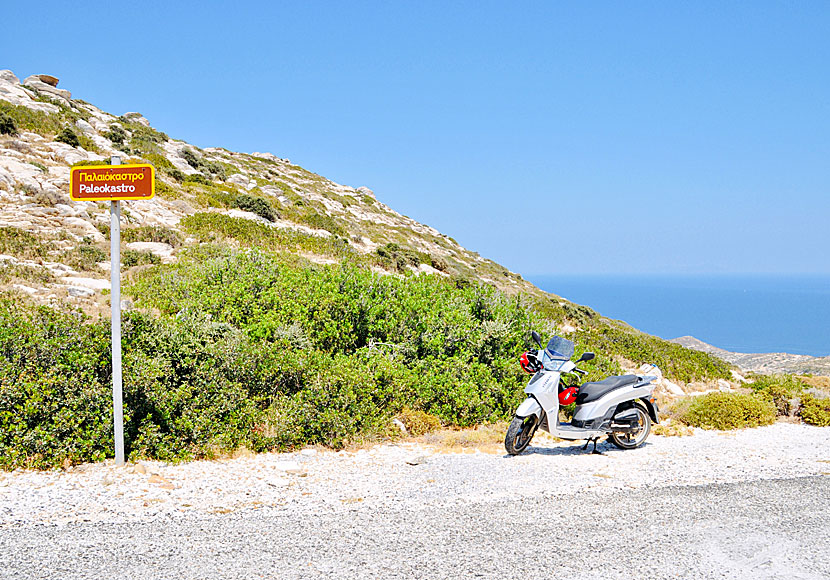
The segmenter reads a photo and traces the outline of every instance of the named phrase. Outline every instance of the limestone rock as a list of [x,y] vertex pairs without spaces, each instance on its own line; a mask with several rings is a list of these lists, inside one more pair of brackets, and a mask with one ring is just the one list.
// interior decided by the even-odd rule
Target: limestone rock
[[0,71],[0,80],[13,84],[19,84],[19,79],[11,70],[5,69]]
[[370,198],[376,199],[376,197],[374,193],[370,188],[363,186],[356,188],[356,191],[363,194],[372,197]]
[[82,119],[80,119],[75,123],[79,130],[88,136],[92,136],[96,134],[95,130],[90,123]]
[[231,176],[225,181],[244,188],[247,190],[250,190],[256,187],[256,182],[253,180],[242,174],[235,174]]
[[150,122],[144,116],[137,112],[127,112],[122,116],[132,122],[138,123],[146,127],[150,127]]

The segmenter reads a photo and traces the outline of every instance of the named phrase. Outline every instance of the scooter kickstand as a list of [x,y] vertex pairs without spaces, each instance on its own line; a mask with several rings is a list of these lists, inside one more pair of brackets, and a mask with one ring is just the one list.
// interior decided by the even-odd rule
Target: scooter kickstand
[[597,450],[597,446],[599,438],[598,437],[593,439],[594,444],[594,448],[592,452],[592,454],[604,455],[603,453]]
[[583,450],[587,450],[587,449],[591,442],[591,439],[588,439],[582,449]]

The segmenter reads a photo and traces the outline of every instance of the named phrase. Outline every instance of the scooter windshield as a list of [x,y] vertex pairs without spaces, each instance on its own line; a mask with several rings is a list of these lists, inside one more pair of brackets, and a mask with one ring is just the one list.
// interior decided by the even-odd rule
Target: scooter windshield
[[546,348],[546,352],[551,359],[556,360],[569,360],[573,355],[575,350],[575,346],[573,342],[558,336],[554,336],[549,342]]

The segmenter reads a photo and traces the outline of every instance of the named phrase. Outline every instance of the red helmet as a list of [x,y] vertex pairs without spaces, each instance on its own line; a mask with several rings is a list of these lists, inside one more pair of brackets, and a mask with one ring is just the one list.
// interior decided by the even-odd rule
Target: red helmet
[[578,394],[579,387],[574,386],[561,389],[558,394],[560,405],[566,406],[576,402],[577,392]]
[[530,374],[534,374],[542,369],[542,365],[538,359],[537,356],[538,351],[525,351],[520,358],[520,363],[523,369]]

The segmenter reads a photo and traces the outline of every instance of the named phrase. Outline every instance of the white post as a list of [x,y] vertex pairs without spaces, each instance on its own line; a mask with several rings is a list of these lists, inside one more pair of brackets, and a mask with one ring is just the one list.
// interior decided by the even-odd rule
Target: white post
[[[120,286],[120,201],[114,199],[111,203],[111,324],[112,348],[112,379],[114,423],[115,465],[125,465],[125,458],[123,428],[122,366],[121,347],[121,309]],[[114,156],[111,159],[111,165],[121,165],[121,157]]]

